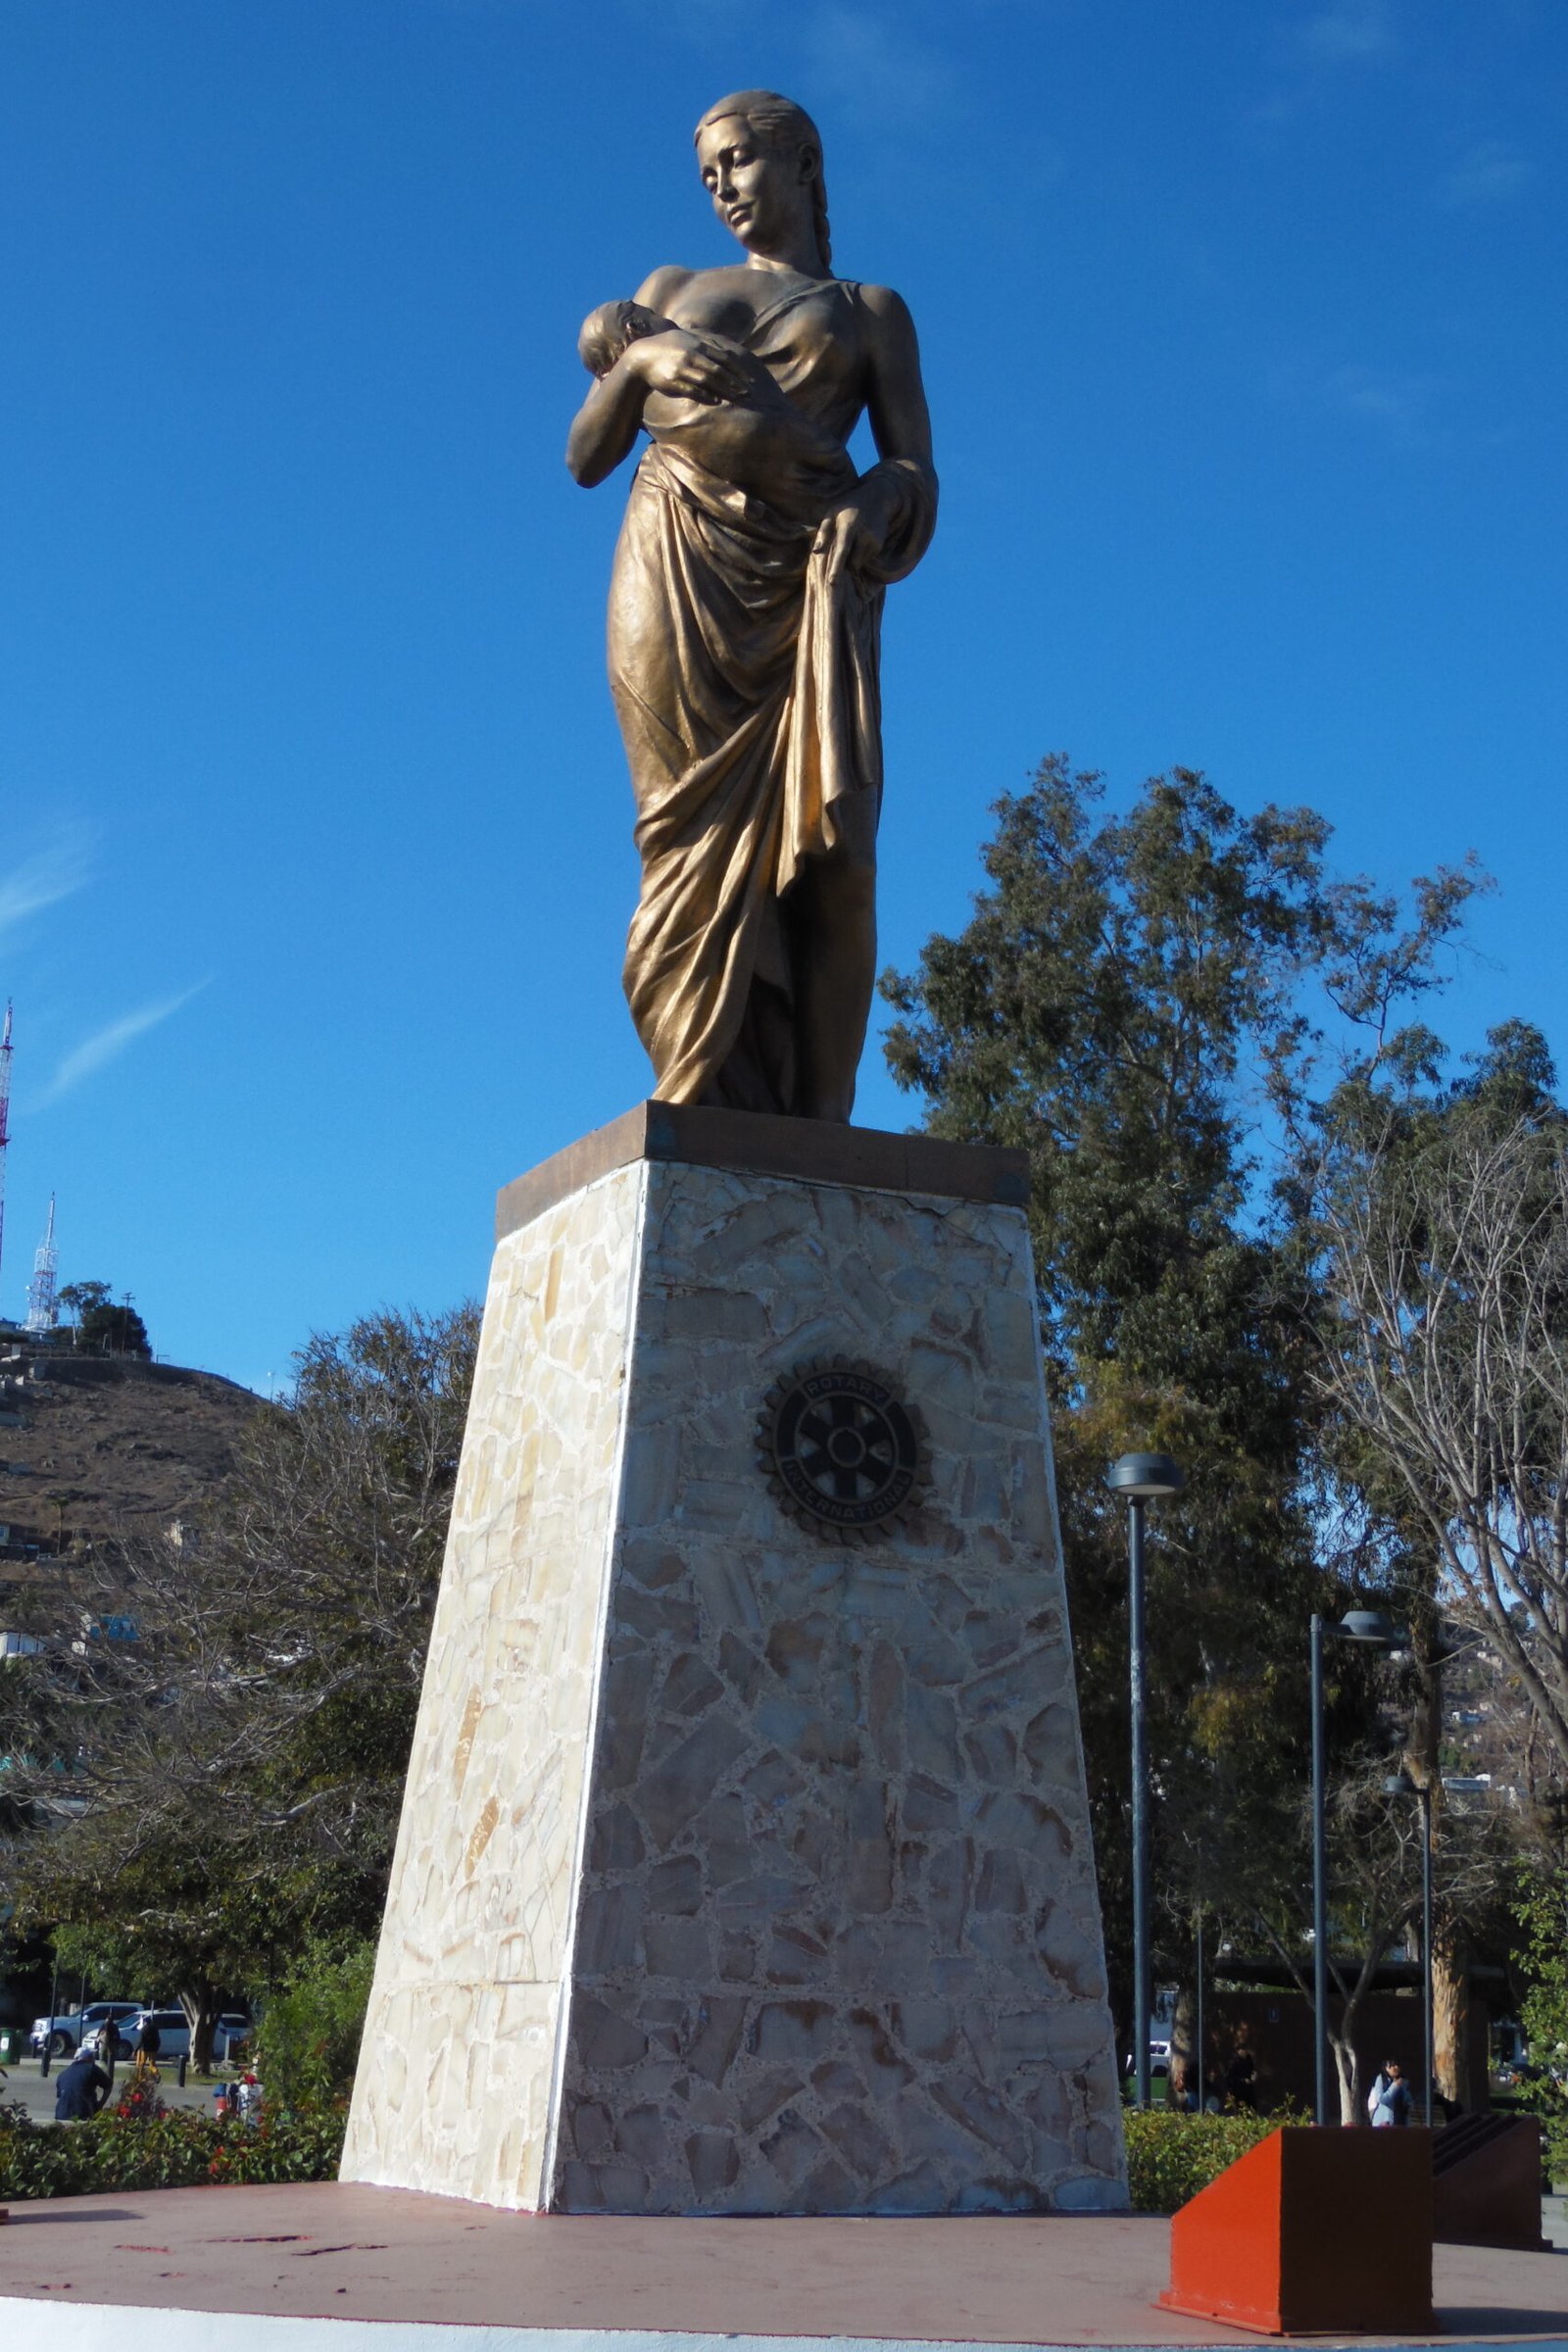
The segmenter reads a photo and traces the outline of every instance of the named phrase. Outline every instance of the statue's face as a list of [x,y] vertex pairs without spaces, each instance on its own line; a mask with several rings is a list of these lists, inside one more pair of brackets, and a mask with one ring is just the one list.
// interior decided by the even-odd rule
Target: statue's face
[[699,135],[697,152],[701,173],[718,218],[747,249],[766,254],[794,234],[810,212],[811,158],[808,149],[775,144],[742,118],[725,118],[706,126]]

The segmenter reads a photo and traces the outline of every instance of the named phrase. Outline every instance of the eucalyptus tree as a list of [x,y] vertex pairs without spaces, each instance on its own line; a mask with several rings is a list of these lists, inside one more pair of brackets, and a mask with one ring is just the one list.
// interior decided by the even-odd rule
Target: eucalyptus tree
[[1345,1435],[1347,1453],[1425,1544],[1443,1608],[1486,1637],[1518,1684],[1555,1754],[1559,1782],[1568,1781],[1568,1114],[1555,1097],[1555,1074],[1541,1032],[1518,1021],[1493,1031],[1487,1052],[1456,1079],[1444,1081],[1442,1051],[1432,1039],[1374,1075],[1355,1073],[1321,1108],[1304,1143],[1298,1179],[1302,1220],[1314,1248],[1324,1301],[1313,1377]]
[[1329,823],[1307,808],[1242,813],[1195,770],[1152,778],[1123,815],[1103,813],[1102,780],[1051,757],[1024,793],[1000,800],[971,919],[959,934],[930,938],[913,972],[882,979],[895,1015],[885,1047],[896,1081],[922,1100],[928,1132],[1026,1149],[1075,1649],[1114,1990],[1125,2009],[1128,1942],[1124,1529],[1103,1485],[1104,1466],[1122,1450],[1159,1446],[1189,1470],[1187,1492],[1161,1506],[1149,1561],[1152,1725],[1171,1967],[1196,1903],[1223,1909],[1241,1862],[1290,1873],[1294,1857],[1256,1844],[1260,1791],[1289,1806],[1305,1769],[1305,1633],[1313,1607],[1339,1600],[1318,1438],[1325,1407],[1313,1378],[1317,1335],[1300,1310],[1301,1254],[1289,1218],[1272,1207],[1269,1172],[1337,1051],[1375,1060],[1407,1005],[1435,985],[1477,877],[1463,869],[1418,883],[1410,919],[1393,896],[1329,871]]

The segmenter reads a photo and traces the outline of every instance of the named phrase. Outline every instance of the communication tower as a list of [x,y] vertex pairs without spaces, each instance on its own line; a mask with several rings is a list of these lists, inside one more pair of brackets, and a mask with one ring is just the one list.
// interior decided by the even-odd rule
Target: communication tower
[[8,1136],[9,1102],[11,1085],[13,1015],[11,1002],[7,1002],[3,1030],[0,1034],[0,1265],[3,1265],[4,1203]]
[[35,1255],[33,1275],[28,1287],[28,1304],[25,1328],[29,1335],[42,1336],[53,1333],[58,1324],[57,1287],[58,1255],[54,1238],[55,1220],[55,1196],[51,1194],[45,1236]]

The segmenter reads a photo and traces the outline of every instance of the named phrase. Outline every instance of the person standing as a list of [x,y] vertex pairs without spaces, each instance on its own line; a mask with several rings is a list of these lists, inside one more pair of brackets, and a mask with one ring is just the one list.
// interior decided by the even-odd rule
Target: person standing
[[1228,2103],[1239,2110],[1255,2111],[1258,2105],[1256,2061],[1251,2047],[1250,2028],[1244,2023],[1237,2030],[1235,2048],[1225,2072],[1225,2088]]
[[138,2034],[136,2051],[135,2074],[138,2082],[149,2080],[156,2082],[159,2078],[158,2060],[161,2049],[161,2034],[151,2015],[145,2018]]
[[1398,2061],[1390,2058],[1386,2063],[1374,2086],[1371,2113],[1372,2129],[1402,2128],[1410,2124],[1413,2106],[1411,2095]]

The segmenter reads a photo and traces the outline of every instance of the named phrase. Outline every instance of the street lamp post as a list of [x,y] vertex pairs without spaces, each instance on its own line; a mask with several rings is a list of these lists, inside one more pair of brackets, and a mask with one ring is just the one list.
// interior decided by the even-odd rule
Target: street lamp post
[[1199,1904],[1199,1968],[1197,1972],[1197,2115],[1203,2115],[1203,1907]]
[[1151,2105],[1150,2035],[1149,1841],[1144,1547],[1144,1508],[1147,1501],[1176,1494],[1186,1486],[1185,1474],[1166,1454],[1131,1453],[1118,1458],[1107,1473],[1107,1486],[1129,1502],[1129,1599],[1135,2019],[1135,2099],[1141,2109]]
[[1324,1642],[1333,1639],[1387,1652],[1398,1646],[1399,1638],[1383,1612],[1357,1610],[1331,1624],[1315,1612],[1311,1619],[1310,1661],[1312,1735],[1312,1810],[1315,2120],[1319,2128],[1329,2124],[1329,1986],[1326,1832],[1326,1732],[1323,1681]]
[[57,1955],[53,1961],[48,2018],[40,2063],[40,2078],[46,2078],[50,2074],[54,2022],[58,2003],[59,1966]]
[[1311,1619],[1310,1664],[1312,1743],[1312,1818],[1315,2122],[1320,2128],[1328,2123],[1328,1977],[1325,1803],[1325,1729],[1323,1695],[1323,1660],[1324,1619],[1316,1612]]
[[1429,2130],[1432,2125],[1435,2064],[1434,2028],[1432,1796],[1431,1787],[1417,1784],[1408,1773],[1403,1771],[1385,1780],[1385,1792],[1390,1795],[1415,1795],[1421,1812],[1422,1904],[1422,1975],[1424,2099],[1424,2119]]

